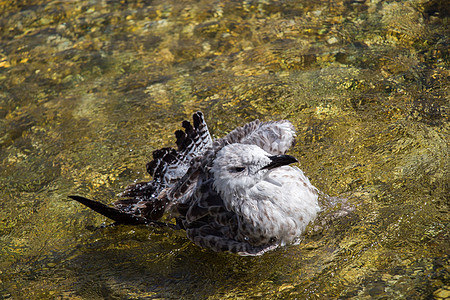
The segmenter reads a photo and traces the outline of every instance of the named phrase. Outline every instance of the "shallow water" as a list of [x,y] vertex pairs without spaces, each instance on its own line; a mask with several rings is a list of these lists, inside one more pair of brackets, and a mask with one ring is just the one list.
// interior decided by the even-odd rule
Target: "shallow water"
[[[365,299],[441,299],[450,297],[449,264],[449,159],[448,155],[449,103],[449,12],[443,1],[164,1],[0,1],[0,285],[0,299],[196,298]],[[195,247],[182,233],[139,226],[100,227],[109,221],[68,199],[66,195],[77,194],[109,202],[125,187],[135,180],[149,180],[144,167],[156,147],[174,145],[173,131],[180,127],[180,122],[196,110],[203,110],[213,135],[219,137],[250,120],[289,119],[298,129],[297,145],[289,153],[299,158],[300,165],[315,186],[330,196],[344,198],[355,209],[345,217],[328,220],[339,207],[324,208],[322,219],[311,225],[300,244],[252,258],[213,252]]]

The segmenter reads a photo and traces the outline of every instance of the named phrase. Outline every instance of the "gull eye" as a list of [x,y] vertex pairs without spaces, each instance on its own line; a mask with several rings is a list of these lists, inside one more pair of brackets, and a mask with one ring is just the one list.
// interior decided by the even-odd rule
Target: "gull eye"
[[234,170],[233,171],[237,172],[241,172],[245,170],[245,167],[236,167],[232,169]]

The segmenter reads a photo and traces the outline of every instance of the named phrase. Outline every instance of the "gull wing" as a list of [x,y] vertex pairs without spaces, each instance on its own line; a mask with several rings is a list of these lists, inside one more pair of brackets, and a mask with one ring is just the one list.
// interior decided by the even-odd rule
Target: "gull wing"
[[[212,140],[207,125],[201,112],[197,112],[193,114],[193,124],[186,120],[182,122],[184,130],[179,130],[175,132],[177,149],[167,148],[159,149],[153,152],[153,160],[147,164],[147,170],[153,176],[153,180],[149,182],[141,182],[130,185],[119,196],[122,198],[114,203],[114,207],[110,207],[99,202],[78,196],[68,196],[71,198],[89,207],[99,213],[120,223],[131,224],[159,224],[157,221],[163,216],[165,211],[173,205],[172,198],[167,197],[166,190],[182,179],[186,174],[189,169],[191,160],[199,155],[212,145]],[[191,181],[186,180],[179,184],[181,191],[190,188]]]
[[176,190],[186,192],[190,187],[192,183],[188,179],[192,177],[188,171],[191,165],[191,160],[200,155],[211,146],[212,140],[207,125],[201,112],[197,112],[192,115],[193,120],[193,124],[186,120],[181,123],[184,129],[175,131],[177,150],[170,148],[163,148],[153,152],[153,160],[147,164],[147,170],[153,177],[153,182],[142,182],[128,186],[120,196],[125,199],[114,202],[115,206],[121,210],[126,212],[144,217],[151,220],[157,220],[161,218],[166,210],[173,204],[174,197],[167,197],[166,193],[162,196],[162,191],[175,185],[177,186]]
[[88,199],[84,197],[78,196],[70,196],[68,197],[79,202],[90,208],[95,211],[113,220],[119,224],[127,224],[132,225],[145,224],[157,226],[162,227],[168,227],[178,229],[177,225],[150,220],[146,218],[125,212],[115,207],[108,206],[98,201]]
[[165,185],[171,185],[176,182],[185,175],[190,166],[190,161],[195,157],[201,154],[212,145],[212,140],[207,125],[201,112],[197,112],[193,114],[193,125],[188,121],[183,121],[182,124],[184,131],[178,129],[175,133],[176,138],[177,150],[170,148],[165,148],[153,151],[153,160],[147,164],[147,170],[154,180]]
[[295,133],[295,129],[291,122],[286,120],[265,122],[261,123],[258,119],[241,127],[238,127],[223,138],[215,141],[214,145],[217,149],[216,152],[226,145],[232,143],[253,144],[258,146],[267,152],[274,155],[284,154],[294,143]]

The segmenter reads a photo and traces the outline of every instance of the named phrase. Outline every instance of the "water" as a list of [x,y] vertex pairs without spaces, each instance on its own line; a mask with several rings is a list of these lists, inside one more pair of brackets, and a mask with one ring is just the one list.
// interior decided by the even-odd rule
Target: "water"
[[[0,246],[0,294],[3,299],[193,298],[368,299],[404,298],[441,299],[450,297],[448,211],[449,178],[448,137],[449,36],[448,9],[442,1],[246,1],[242,2],[180,1],[35,1],[0,1]],[[297,144],[290,153],[299,159],[300,165],[315,186],[330,196],[344,198],[355,208],[348,216],[311,225],[301,244],[253,258],[219,254],[196,247],[181,233],[139,226],[100,227],[107,220],[66,197],[74,193],[110,202],[122,189],[135,180],[150,180],[144,169],[153,149],[174,144],[173,131],[195,110],[202,110],[215,137],[219,137],[250,120],[290,119],[298,130]],[[339,208],[325,208],[322,214],[326,221]]]

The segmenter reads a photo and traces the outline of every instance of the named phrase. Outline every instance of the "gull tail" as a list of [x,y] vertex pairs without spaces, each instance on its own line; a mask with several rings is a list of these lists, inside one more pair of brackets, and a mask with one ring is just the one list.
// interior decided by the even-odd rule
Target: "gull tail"
[[148,224],[161,225],[166,223],[159,222],[155,222],[142,217],[137,216],[127,213],[123,212],[116,208],[108,206],[98,201],[91,200],[80,196],[68,196],[70,198],[77,201],[90,208],[98,213],[115,221],[120,224],[128,224],[133,225],[144,224]]

